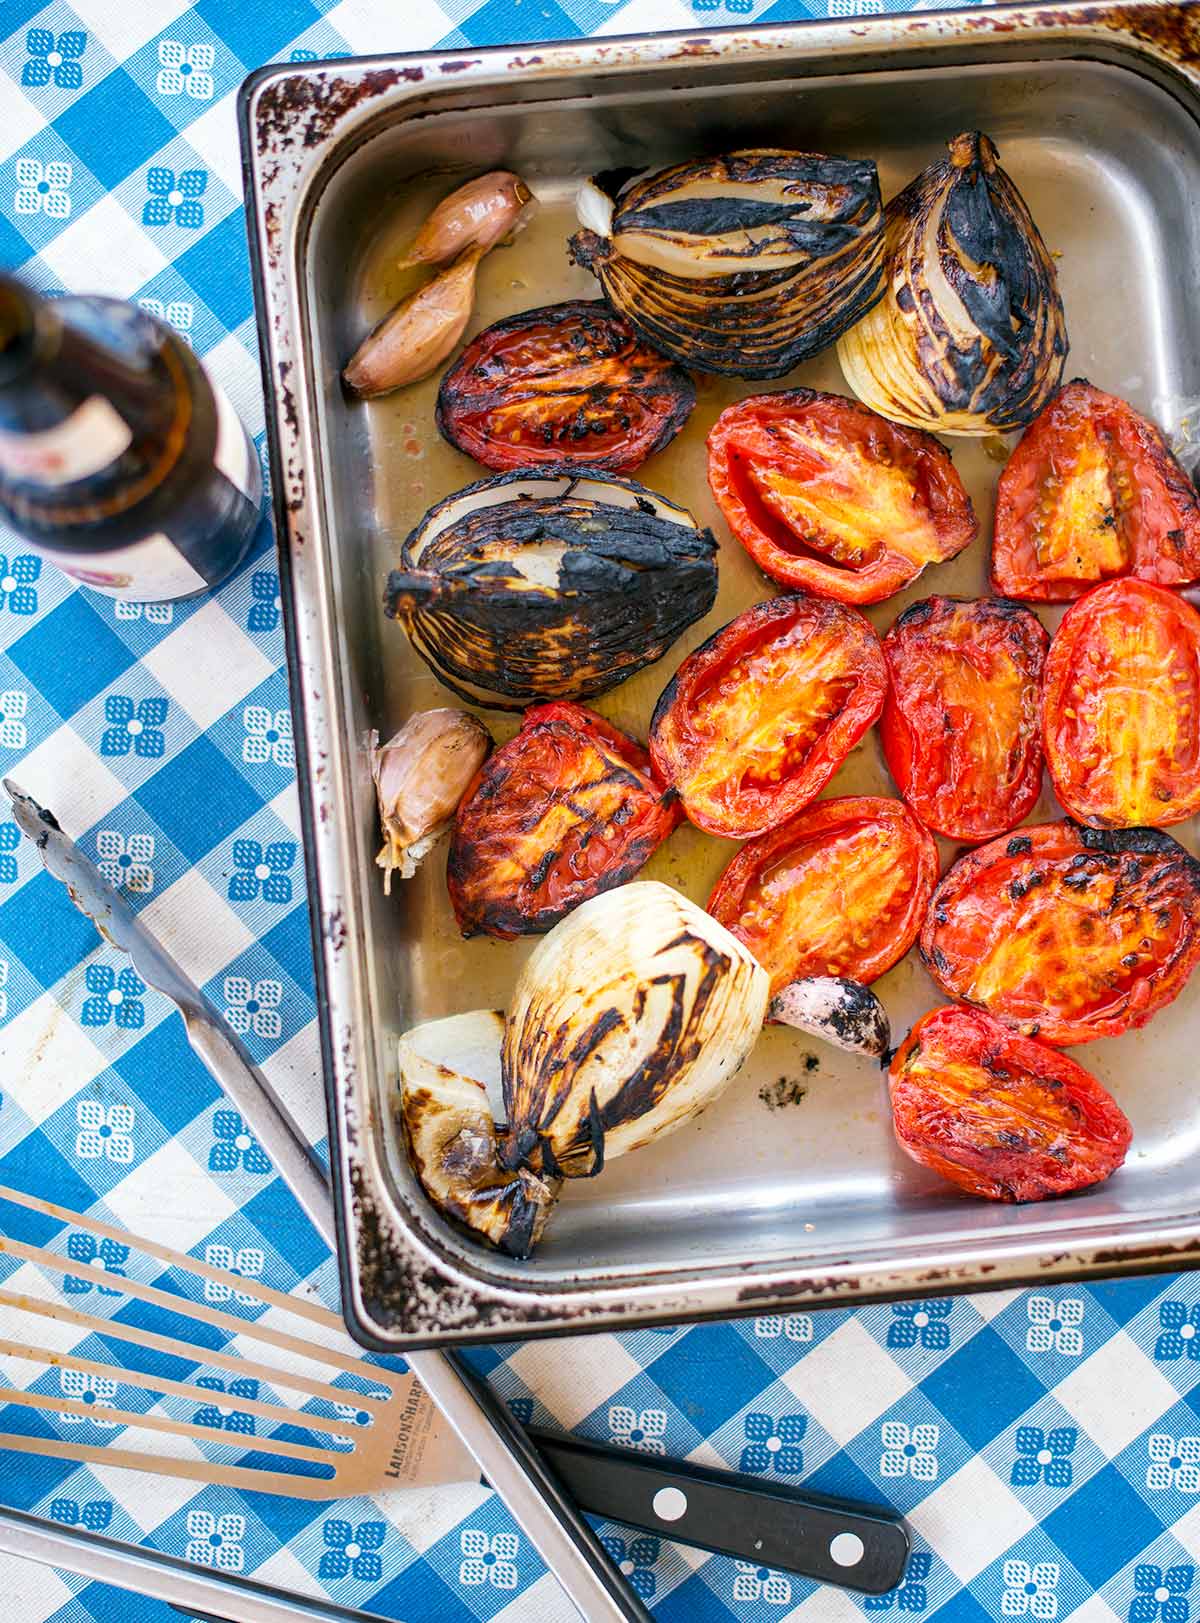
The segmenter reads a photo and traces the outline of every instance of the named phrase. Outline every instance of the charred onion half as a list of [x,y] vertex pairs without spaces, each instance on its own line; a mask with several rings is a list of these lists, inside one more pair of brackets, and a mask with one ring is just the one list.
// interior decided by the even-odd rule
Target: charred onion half
[[602,693],[662,656],[683,630],[710,610],[718,588],[714,537],[686,510],[634,482],[598,471],[559,467],[530,474],[520,470],[474,484],[438,503],[403,543],[401,568],[389,575],[384,611],[404,624],[416,650],[447,687],[469,702],[514,711],[535,700],[580,699]]
[[1067,351],[1066,326],[1054,263],[1018,189],[1000,165],[995,145],[981,132],[965,132],[949,142],[949,156],[930,165],[888,204],[886,214],[886,294],[839,343],[839,358],[846,380],[865,403],[893,420],[940,433],[979,436],[1021,428],[1034,418],[1059,384]]
[[618,183],[620,176],[597,176],[583,185],[577,204],[582,229],[569,241],[573,259],[596,275],[609,301],[655,349],[698,371],[753,378],[778,377],[827,346],[870,309],[883,294],[883,210],[874,163],[764,147],[680,163]]
[[[563,1177],[594,1177],[606,1163],[682,1126],[719,1095],[750,1052],[767,1010],[768,977],[750,953],[721,924],[666,885],[640,880],[586,901],[542,940],[524,966],[506,1018],[486,1010],[418,1026],[400,1040],[401,1118],[414,1170],[436,1208],[512,1255],[526,1257],[540,1236]],[[499,1073],[507,1125],[498,1127],[488,1102],[487,1082]]]

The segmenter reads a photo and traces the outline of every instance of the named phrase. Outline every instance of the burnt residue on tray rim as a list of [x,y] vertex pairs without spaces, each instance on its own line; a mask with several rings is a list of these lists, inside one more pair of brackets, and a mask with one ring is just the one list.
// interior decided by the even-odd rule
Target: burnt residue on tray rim
[[[271,80],[258,97],[256,133],[260,153],[270,152],[274,143],[295,140],[298,126],[300,144],[310,149],[329,139],[342,119],[365,102],[400,87],[434,83],[480,66],[484,57],[458,54],[330,75],[333,64],[313,64]],[[1195,66],[1200,60],[1200,18],[1193,8],[1146,3],[1073,7],[1021,7],[1007,13],[977,13],[964,17],[914,17],[888,20],[890,31],[919,36],[948,31],[1005,34],[1032,30],[1098,28],[1126,34],[1182,63]],[[639,41],[593,41],[573,49],[567,41],[531,53],[514,52],[503,66],[508,73],[533,73],[548,67],[568,72],[574,55],[581,66],[617,64],[635,52]],[[720,56],[734,48],[788,50],[794,43],[793,29],[784,27],[762,31],[729,29],[725,38],[697,34],[662,43],[673,46],[659,60],[664,64]],[[859,18],[844,31],[866,41],[878,27],[873,19]]]
[[666,1302],[643,1314],[621,1297],[609,1297],[613,1281],[602,1281],[598,1292],[554,1284],[535,1296],[527,1283],[517,1278],[500,1290],[492,1280],[475,1280],[457,1265],[419,1258],[403,1246],[394,1215],[379,1203],[360,1166],[352,1166],[349,1176],[357,1226],[358,1298],[370,1321],[357,1327],[363,1339],[397,1333],[407,1337],[476,1341],[538,1325],[542,1334],[569,1334],[630,1319],[651,1324],[673,1316],[693,1323],[735,1311],[754,1313],[768,1304],[812,1304],[852,1297],[879,1302],[909,1298],[916,1292],[942,1294],[1038,1281],[1049,1277],[1106,1277],[1150,1269],[1173,1270],[1200,1256],[1200,1237],[1083,1251],[1059,1250],[1034,1259],[1015,1273],[990,1260],[925,1267],[914,1274],[897,1274],[883,1265],[872,1275],[841,1272],[849,1259],[837,1259],[826,1272],[734,1284],[731,1277],[756,1265],[751,1260],[724,1271],[731,1284],[728,1301],[708,1308],[689,1295],[689,1282],[671,1279],[664,1283]]

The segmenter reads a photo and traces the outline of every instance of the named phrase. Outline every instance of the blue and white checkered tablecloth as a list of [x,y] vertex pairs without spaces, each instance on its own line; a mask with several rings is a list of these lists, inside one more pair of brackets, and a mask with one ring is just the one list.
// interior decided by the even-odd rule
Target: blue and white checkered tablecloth
[[[681,1623],[810,1619],[825,1623],[886,1611],[957,1623],[1007,1619],[1186,1623],[1200,1605],[1200,1275],[824,1312],[477,1351],[473,1358],[523,1419],[897,1507],[911,1519],[918,1547],[901,1590],[871,1601],[605,1526],[612,1553],[660,1619]],[[204,602],[131,608],[77,590],[15,541],[0,556],[0,767],[53,805],[243,1034],[316,1142],[325,1134],[275,558],[265,523],[256,557],[235,580]],[[232,96],[246,72],[270,60],[903,10],[910,0],[209,0],[188,8],[178,0],[2,0],[0,55],[0,260],[42,288],[99,290],[139,300],[182,330],[263,437]],[[292,1290],[336,1301],[336,1269],[262,1154],[185,1045],[180,1023],[74,911],[10,822],[0,822],[0,1179]],[[410,1501],[309,1504],[7,1456],[1,1490],[10,1504],[417,1623],[557,1623],[569,1609],[527,1542],[487,1490],[462,1485]],[[32,1566],[0,1560],[0,1586],[9,1623],[169,1619],[167,1608]],[[101,1441],[113,1432],[5,1405],[0,1426]],[[54,1242],[83,1261],[95,1246],[77,1231]],[[29,1381],[29,1367],[0,1358],[0,1384]],[[122,1298],[97,1291],[86,1305],[120,1316]],[[118,1276],[126,1258],[107,1242],[98,1256]]]

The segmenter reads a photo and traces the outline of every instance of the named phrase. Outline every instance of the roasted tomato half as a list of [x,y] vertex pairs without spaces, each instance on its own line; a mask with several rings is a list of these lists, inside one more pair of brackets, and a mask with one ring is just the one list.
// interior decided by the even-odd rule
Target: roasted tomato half
[[845,797],[821,801],[785,825],[745,845],[725,869],[708,902],[708,911],[749,947],[771,977],[772,994],[802,976],[840,976],[868,984],[894,965],[913,945],[939,873],[935,841],[898,800],[870,797]]
[[891,681],[879,729],[888,768],[906,802],[928,828],[964,842],[983,841],[1016,826],[1032,811],[1041,790],[1042,765],[1040,700],[1042,669],[1049,638],[1033,612],[1002,599],[966,601],[934,596],[910,607],[897,620],[882,642]]
[[523,312],[488,327],[470,343],[444,377],[439,390],[436,419],[444,438],[485,466],[499,471],[573,461],[614,472],[629,473],[678,434],[694,407],[696,390],[688,374],[639,339],[629,324],[602,301],[571,301]]
[[581,902],[631,879],[681,818],[675,797],[656,784],[647,752],[633,740],[587,709],[565,701],[527,709],[520,732],[487,760],[457,810],[447,865],[447,883],[455,915],[465,935],[484,933],[504,939],[545,932]]
[[1200,810],[1200,614],[1173,592],[1128,578],[1096,587],[1067,611],[1051,643],[1045,669],[1043,713],[1046,760],[1059,801],[1076,819],[1101,827],[1163,826],[1180,822]]
[[914,1159],[971,1194],[1002,1201],[1025,1202],[1066,1194],[1103,1181],[1123,1163],[1132,1137],[1131,1124],[1100,1082],[1074,1060],[1041,1042],[1016,1034],[981,1010],[945,1006],[931,1011],[915,1025],[891,1062],[889,1081],[895,1133],[900,1146]]
[[723,411],[708,437],[708,479],[714,495],[734,534],[766,574],[783,584],[849,603],[867,604],[880,601],[910,583],[926,565],[954,557],[976,536],[978,525],[972,506],[948,452],[929,434],[891,422],[857,402],[835,394],[799,389],[747,398]]
[[1080,379],[1063,386],[1025,432],[999,479],[991,573],[997,592],[1032,601],[1065,601],[1110,578],[1132,576],[1168,587],[1200,579],[1200,499],[1159,430],[1126,403]]
[[737,839],[753,836],[781,824],[814,799],[880,713],[888,683],[879,637],[857,610],[798,593],[758,604],[727,624],[687,657],[660,697],[650,727],[650,751],[659,778],[677,789],[690,822],[710,833]]
[[933,897],[921,935],[921,954],[935,980],[951,996],[983,1007],[1009,1026],[1061,1046],[1117,1035],[1143,1024],[1178,995],[1200,956],[1200,864],[1168,835],[1152,828],[1107,833],[1064,821],[1027,828],[968,853],[950,868]]

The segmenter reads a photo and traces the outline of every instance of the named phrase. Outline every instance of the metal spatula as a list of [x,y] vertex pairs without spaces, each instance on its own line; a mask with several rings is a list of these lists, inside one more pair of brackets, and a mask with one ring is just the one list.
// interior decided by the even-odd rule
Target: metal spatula
[[[329,1250],[336,1251],[338,1237],[333,1198],[321,1165],[275,1091],[211,1003],[115,889],[63,831],[53,815],[6,778],[15,821],[38,848],[48,873],[64,884],[75,903],[111,944],[127,953],[142,980],[171,998],[183,1017],[189,1043],[254,1134]],[[593,1623],[650,1623],[649,1613],[610,1561],[599,1541],[523,1429],[482,1379],[452,1353],[412,1352],[406,1360],[424,1390],[446,1418],[582,1616]]]
[[[308,1499],[352,1498],[415,1482],[468,1481],[479,1477],[472,1458],[424,1401],[412,1374],[368,1364],[357,1353],[337,1316],[314,1304],[23,1192],[0,1185],[0,1231],[12,1225],[2,1203],[23,1207],[192,1277],[204,1287],[200,1300],[108,1271],[103,1263],[79,1261],[47,1248],[0,1235],[0,1253],[34,1264],[44,1276],[62,1275],[171,1314],[169,1334],[80,1309],[58,1293],[44,1296],[0,1286],[1,1356],[81,1376],[61,1380],[62,1393],[0,1388],[0,1402],[109,1426],[125,1426],[140,1434],[141,1446],[130,1446],[129,1437],[109,1444],[0,1431],[0,1446],[13,1451],[170,1474],[206,1483]],[[137,1350],[202,1364],[224,1372],[219,1384],[203,1385],[140,1368]],[[122,1363],[82,1356],[69,1349],[90,1335],[121,1344]],[[221,1463],[177,1442],[188,1439],[252,1452],[249,1463]],[[151,1412],[122,1406],[136,1390],[155,1394]],[[238,1338],[219,1349],[205,1343],[209,1327]],[[252,1313],[231,1311],[221,1303],[235,1303]]]
[[[0,1356],[73,1373],[79,1382],[62,1381],[63,1393],[0,1388],[0,1407],[4,1402],[82,1421],[128,1427],[139,1442],[88,1443],[0,1430],[0,1449],[174,1475],[233,1488],[318,1500],[371,1496],[404,1484],[471,1480],[477,1475],[470,1455],[422,1401],[414,1376],[361,1360],[336,1316],[316,1305],[15,1189],[0,1185],[0,1252],[37,1266],[42,1277],[63,1275],[171,1313],[170,1334],[81,1310],[61,1298],[0,1287],[5,1329],[17,1323],[29,1339],[0,1338]],[[582,1508],[725,1553],[872,1593],[892,1587],[901,1578],[909,1544],[902,1523],[888,1513],[828,1502],[679,1462],[651,1461],[626,1452],[540,1432],[538,1448]],[[255,1318],[108,1270],[8,1236],[4,1202],[73,1227],[202,1281],[206,1297],[268,1311]],[[225,1372],[224,1390],[139,1369],[136,1353],[117,1364],[71,1351],[89,1334],[138,1349],[203,1363]],[[154,1413],[120,1406],[122,1388],[155,1394]],[[199,1457],[194,1441],[245,1451],[235,1463]],[[234,1335],[237,1342],[215,1350],[201,1339],[207,1326]],[[182,1399],[193,1418],[158,1411]]]

